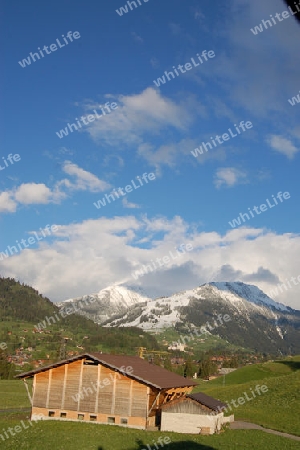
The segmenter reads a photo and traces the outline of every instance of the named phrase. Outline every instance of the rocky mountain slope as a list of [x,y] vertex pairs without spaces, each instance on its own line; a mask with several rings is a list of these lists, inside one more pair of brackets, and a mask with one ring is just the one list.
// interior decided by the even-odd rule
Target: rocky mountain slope
[[61,308],[64,308],[72,303],[78,309],[78,313],[83,315],[92,320],[96,323],[101,324],[117,315],[119,316],[125,313],[134,306],[152,300],[146,296],[140,288],[131,289],[133,288],[118,285],[120,286],[111,286],[100,291],[99,293],[87,295],[73,299],[66,300],[57,305]]
[[[255,286],[239,282],[223,283],[208,283],[191,290],[177,293],[169,297],[165,297],[147,301],[145,305],[137,304],[132,307],[122,316],[107,321],[106,326],[119,327],[136,326],[148,331],[156,331],[171,327],[175,327],[185,333],[190,333],[194,330],[205,326],[209,333],[217,335],[232,343],[259,351],[277,353],[300,353],[300,312],[283,305],[274,301]],[[231,319],[226,322],[222,319],[222,325],[219,318],[226,315]]]

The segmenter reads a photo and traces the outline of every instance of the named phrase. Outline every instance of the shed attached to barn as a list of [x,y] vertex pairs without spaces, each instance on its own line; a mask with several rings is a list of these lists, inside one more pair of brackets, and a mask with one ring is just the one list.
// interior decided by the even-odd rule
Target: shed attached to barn
[[213,434],[220,431],[223,424],[233,421],[234,416],[224,417],[224,413],[223,410],[226,409],[226,404],[203,393],[197,393],[195,394],[187,395],[163,405],[162,404],[161,427],[161,431],[171,431],[183,433],[204,434]]
[[[32,414],[41,415],[43,419],[74,420],[80,420],[121,425],[135,428],[146,429],[150,427],[160,427],[161,407],[174,399],[178,399],[191,392],[196,383],[192,381],[146,361],[136,356],[114,355],[98,353],[87,353],[44,367],[18,375],[17,378],[23,379],[28,390],[32,406]],[[26,382],[27,378],[33,378],[32,393]]]

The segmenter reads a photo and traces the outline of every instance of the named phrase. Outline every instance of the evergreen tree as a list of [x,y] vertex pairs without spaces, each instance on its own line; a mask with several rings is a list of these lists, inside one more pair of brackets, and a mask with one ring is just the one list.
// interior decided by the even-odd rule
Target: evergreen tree
[[6,353],[4,351],[0,350],[0,379],[11,379],[14,377],[15,373],[15,369],[14,365],[8,362]]
[[184,377],[192,377],[194,374],[195,373],[191,358],[189,356],[188,359],[186,361],[184,368]]

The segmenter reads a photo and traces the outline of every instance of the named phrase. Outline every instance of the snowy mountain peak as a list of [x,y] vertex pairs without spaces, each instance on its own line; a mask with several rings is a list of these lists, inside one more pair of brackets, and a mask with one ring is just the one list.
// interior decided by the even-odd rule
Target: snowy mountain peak
[[121,304],[125,307],[129,307],[137,303],[144,302],[150,300],[144,293],[141,289],[129,288],[125,286],[121,285],[113,285],[105,288],[96,293],[91,294],[80,297],[73,299],[68,299],[58,305],[61,306],[67,302],[78,302],[83,299],[91,298],[95,298],[99,301],[106,301],[111,305],[119,305]]
[[[129,288],[123,285],[112,285],[93,294],[87,295],[73,299],[66,300],[57,305],[60,307],[66,306],[66,303],[72,303],[76,305],[81,305],[80,308],[81,313],[97,323],[102,323],[115,315],[123,314],[130,308],[140,303],[144,303],[152,299],[146,296],[141,289]],[[89,306],[82,306],[81,300],[86,300]],[[93,300],[89,303],[87,300]]]
[[141,293],[136,292],[136,290],[131,290],[124,286],[118,285],[110,286],[100,291],[96,296],[100,299],[109,299],[111,304],[121,304],[127,307],[131,306],[135,304],[149,300],[149,298],[145,296]]
[[[276,309],[280,311],[288,311],[289,309],[284,305],[280,303],[276,302],[269,297],[261,290],[256,286],[248,284],[241,282],[212,282],[208,285],[215,287],[221,295],[221,292],[227,292],[235,295],[257,305],[270,307]],[[225,293],[225,298],[228,297]]]

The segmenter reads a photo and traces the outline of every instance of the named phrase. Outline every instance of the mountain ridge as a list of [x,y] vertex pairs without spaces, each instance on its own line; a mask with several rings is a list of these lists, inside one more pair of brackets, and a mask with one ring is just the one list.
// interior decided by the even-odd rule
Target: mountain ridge
[[140,328],[145,331],[157,333],[172,327],[179,329],[184,333],[190,333],[193,329],[202,327],[206,323],[212,323],[218,315],[230,315],[231,321],[225,325],[221,326],[210,333],[215,334],[229,342],[234,342],[243,347],[268,352],[288,354],[292,350],[300,353],[299,331],[300,327],[300,312],[273,300],[257,287],[240,282],[227,282],[219,283],[211,282],[190,290],[180,292],[167,297],[157,298],[130,307],[126,313],[110,319],[103,324],[107,327],[123,327],[132,326]]

